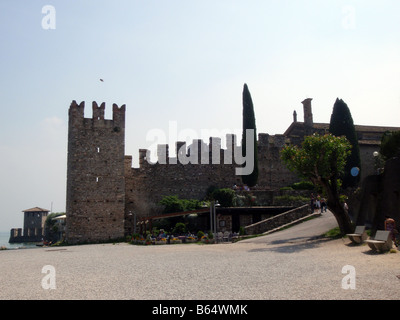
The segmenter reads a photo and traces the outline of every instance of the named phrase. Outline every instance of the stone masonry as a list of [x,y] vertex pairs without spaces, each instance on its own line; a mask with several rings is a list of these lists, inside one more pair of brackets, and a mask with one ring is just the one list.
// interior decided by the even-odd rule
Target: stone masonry
[[34,207],[29,209],[23,210],[24,214],[24,224],[23,228],[11,228],[9,243],[37,242],[42,241],[44,236],[45,222],[49,212],[49,210],[38,207]]
[[[158,161],[154,164],[148,163],[149,151],[145,149],[139,149],[139,168],[132,168],[132,157],[124,154],[125,138],[125,105],[119,107],[113,104],[113,120],[104,119],[105,103],[98,106],[96,102],[92,103],[93,118],[84,118],[84,101],[78,105],[74,100],[69,109],[68,153],[67,174],[67,241],[71,243],[98,242],[121,238],[132,231],[134,216],[138,219],[160,214],[162,209],[158,204],[163,196],[174,195],[187,199],[203,199],[209,187],[230,188],[235,184],[241,185],[241,177],[235,174],[235,169],[239,166],[232,160],[232,151],[238,147],[235,135],[227,135],[227,149],[221,149],[221,139],[211,137],[208,145],[200,140],[194,140],[190,146],[186,146],[185,142],[176,142],[176,154],[170,158],[169,145],[159,145],[157,153]],[[314,123],[311,106],[311,97],[303,100],[304,122],[297,121],[297,112],[293,113],[293,121],[284,134],[269,135],[261,132],[258,137],[259,180],[255,189],[258,195],[264,192],[270,199],[270,193],[300,180],[299,178],[285,167],[280,159],[280,150],[287,144],[300,144],[306,135],[316,132],[323,134],[328,132],[329,123]],[[396,131],[400,128],[364,126],[356,126],[360,146],[362,178],[374,172],[374,162],[373,151],[379,151],[380,138],[386,130]],[[181,163],[182,155],[186,155],[189,162]]]
[[92,105],[93,114],[92,118],[84,118],[84,101],[78,105],[74,100],[69,109],[68,155],[67,168],[67,197],[66,206],[67,222],[66,238],[69,243],[79,243],[105,241],[118,239],[124,237],[125,186],[124,168],[125,122],[125,105],[119,107],[113,104],[113,120],[104,120],[105,103],[99,106],[94,101]]
[[[160,207],[156,205],[164,196],[176,195],[183,199],[203,199],[209,187],[226,188],[231,188],[235,185],[242,185],[241,176],[235,174],[235,169],[239,166],[233,162],[225,163],[226,152],[234,149],[235,143],[228,149],[220,149],[221,143],[219,138],[211,138],[207,150],[212,150],[212,144],[219,146],[215,149],[220,155],[220,162],[211,164],[212,155],[210,151],[206,156],[210,158],[209,163],[204,163],[204,158],[196,164],[181,164],[176,157],[170,158],[164,163],[149,164],[147,160],[148,150],[143,149],[139,150],[139,168],[132,168],[132,156],[125,156],[126,202],[127,212],[136,212],[143,216],[160,214]],[[282,135],[271,136],[267,134],[258,134],[259,181],[257,189],[270,190],[286,186],[298,181],[298,177],[288,170],[279,159],[279,152],[286,143],[286,138]],[[184,142],[178,142],[176,150],[189,153]],[[169,145],[160,145],[158,155],[164,155],[163,151],[168,150]],[[227,142],[237,140],[231,135],[227,135]],[[192,145],[197,143],[202,144],[201,140],[194,140]]]

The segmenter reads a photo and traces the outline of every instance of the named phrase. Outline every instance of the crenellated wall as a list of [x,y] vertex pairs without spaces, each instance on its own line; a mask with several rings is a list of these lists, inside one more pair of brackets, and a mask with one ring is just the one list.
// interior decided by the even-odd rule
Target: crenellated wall
[[9,244],[10,243],[19,243],[36,242],[40,242],[43,240],[44,236],[44,229],[42,228],[30,227],[32,228],[24,228],[23,232],[22,233],[22,228],[12,228],[10,232]]
[[[124,154],[125,138],[125,105],[119,107],[114,104],[112,120],[104,119],[105,104],[92,103],[92,118],[84,118],[84,101],[79,104],[73,101],[69,109],[68,154],[67,175],[67,241],[73,243],[106,241],[121,238],[126,234],[131,233],[134,219],[160,214],[162,208],[157,204],[164,196],[175,195],[185,199],[203,199],[210,187],[227,188],[242,184],[241,176],[236,173],[240,166],[241,147],[237,143],[236,135],[226,134],[226,149],[221,149],[221,138],[211,137],[207,144],[201,140],[195,140],[188,146],[182,141],[176,141],[174,156],[170,152],[170,146],[166,144],[157,146],[157,163],[150,163],[150,152],[146,149],[139,149],[139,168],[132,168],[132,157]],[[293,116],[293,122],[283,134],[270,135],[265,133],[258,134],[258,164],[259,172],[258,185],[251,189],[266,206],[273,202],[273,192],[300,180],[295,174],[289,171],[280,159],[280,152],[285,145],[290,144],[300,145],[306,135],[315,132],[325,134],[330,124],[314,123],[311,106],[311,98],[303,100],[304,122],[298,122],[296,111]],[[387,128],[360,126],[355,126],[359,135],[362,166],[362,177],[374,168],[373,150],[380,146],[378,139]],[[252,222],[240,221],[242,226]]]
[[[229,134],[226,139],[227,149],[221,149],[221,139],[211,137],[208,144],[196,139],[188,148],[184,142],[176,142],[176,152],[174,157],[169,157],[169,145],[159,145],[157,152],[157,162],[153,164],[146,160],[151,156],[148,150],[144,149],[139,150],[139,168],[132,168],[132,156],[125,156],[126,203],[127,207],[126,212],[133,211],[145,216],[159,214],[161,209],[157,204],[163,196],[174,195],[187,199],[203,199],[209,187],[226,188],[232,188],[235,184],[239,187],[242,183],[241,176],[237,175],[235,171],[238,166],[234,152],[242,149],[236,144],[236,136]],[[255,188],[260,193],[286,186],[298,181],[297,177],[282,164],[279,153],[287,141],[286,137],[281,135],[258,134],[259,183]]]
[[67,199],[66,203],[67,225],[66,236],[68,242],[73,243],[96,242],[122,238],[124,234],[125,190],[124,157],[125,105],[119,107],[114,103],[113,108],[113,120],[104,119],[105,102],[98,106],[96,102],[92,103],[93,118],[84,118],[84,112],[85,102],[78,104],[73,100],[69,109],[68,157],[67,172]]

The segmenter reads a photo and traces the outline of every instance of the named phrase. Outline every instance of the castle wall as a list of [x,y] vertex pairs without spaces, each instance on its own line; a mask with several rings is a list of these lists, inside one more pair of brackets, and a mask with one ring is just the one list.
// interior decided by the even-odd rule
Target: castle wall
[[122,238],[124,234],[125,188],[124,159],[125,105],[119,108],[114,103],[113,108],[113,120],[104,119],[105,103],[99,107],[94,101],[92,106],[93,112],[93,118],[84,118],[84,101],[79,105],[73,100],[69,110],[67,181],[67,190],[66,213],[67,217],[66,236],[67,241],[71,243],[99,242]]
[[44,234],[44,229],[42,228],[33,227],[29,228],[24,228],[23,232],[22,233],[22,228],[12,228],[10,232],[9,244],[10,243],[17,243],[36,242],[40,242],[43,240]]
[[[140,168],[131,168],[132,158],[128,156],[125,163],[126,177],[126,197],[127,211],[135,212],[140,215],[147,216],[159,214],[161,209],[157,204],[163,196],[176,195],[182,198],[204,199],[207,190],[211,185],[220,188],[231,188],[234,184],[241,185],[241,176],[235,175],[236,164],[224,164],[224,154],[226,150],[217,149],[221,156],[221,161],[217,164],[202,164],[182,164],[175,158],[168,158],[160,163],[150,164],[146,159],[148,150],[140,149]],[[269,191],[279,189],[300,181],[299,177],[288,169],[280,159],[280,152],[286,144],[300,145],[303,140],[304,132],[298,131],[299,135],[271,135],[263,133],[258,134],[258,150],[259,172],[258,185],[254,188],[261,198],[264,191],[266,198],[270,197]],[[360,154],[362,163],[361,172],[361,179],[374,172],[374,159],[372,155],[376,148],[375,144],[360,144]],[[158,155],[162,160],[168,152],[168,145],[159,145]],[[209,154],[205,156],[200,154],[198,158],[200,163],[200,158],[212,157],[209,144]],[[323,129],[317,131],[323,134]],[[183,146],[178,141],[177,146]]]
[[[160,214],[162,209],[158,204],[164,196],[175,195],[187,199],[191,198],[200,200],[204,198],[209,187],[228,188],[242,184],[241,176],[236,174],[236,169],[240,167],[235,151],[241,149],[236,143],[236,136],[227,134],[227,149],[221,149],[221,138],[211,138],[208,144],[196,139],[188,148],[184,142],[176,142],[176,154],[171,156],[168,145],[159,145],[157,152],[158,163],[149,163],[149,151],[144,149],[139,150],[139,168],[132,168],[132,156],[124,156],[125,105],[120,108],[113,104],[113,120],[104,119],[105,103],[100,106],[93,102],[92,107],[93,113],[92,118],[84,118],[84,102],[78,105],[74,100],[69,110],[67,189],[67,217],[66,238],[68,242],[75,243],[104,241],[121,238],[126,234],[131,233],[135,218],[139,218]],[[311,108],[311,99],[305,99],[303,103],[305,116],[304,123],[298,123],[296,113],[294,117],[294,121],[283,135],[270,135],[262,133],[258,135],[258,156],[259,174],[258,185],[252,189],[257,191],[257,198],[263,199],[263,205],[271,203],[272,191],[290,185],[300,180],[295,174],[288,170],[280,159],[280,151],[287,144],[300,145],[305,135],[314,132],[325,133],[328,125],[313,123]],[[365,126],[360,149],[362,164],[361,172],[363,177],[373,171],[373,160],[372,154],[376,147],[376,134],[371,136],[369,128]],[[240,225],[245,225],[246,221],[240,221]]]
[[299,178],[286,167],[280,159],[280,152],[287,143],[292,143],[283,135],[270,135],[261,133],[258,137],[258,149],[259,173],[258,186],[262,189],[267,189],[276,190],[282,187],[288,186],[299,181]]
[[[132,168],[132,157],[125,156],[126,184],[126,213],[135,212],[141,216],[149,216],[159,214],[162,208],[156,204],[165,196],[174,195],[187,199],[203,199],[206,195],[207,189],[212,186],[219,188],[231,188],[235,185],[242,185],[241,176],[235,174],[235,170],[238,166],[235,161],[235,157],[229,154],[236,145],[232,145],[231,149],[221,149],[217,138],[211,138],[205,153],[201,153],[191,159],[199,159],[196,164],[190,163],[184,164],[179,161],[179,157],[165,157],[168,153],[169,145],[160,145],[158,149],[158,158],[162,160],[154,164],[150,164],[147,160],[149,156],[148,151],[142,148],[139,152],[139,168]],[[269,198],[268,191],[289,185],[300,180],[286,168],[280,160],[279,153],[287,141],[283,135],[271,136],[267,134],[259,134],[258,141],[259,183],[255,188],[260,193],[263,189]],[[190,150],[186,149],[184,143],[177,141],[177,150],[190,156]],[[228,135],[227,141],[232,142],[236,140]],[[213,155],[213,152],[219,154],[218,162]],[[203,141],[194,141],[200,145],[204,145]],[[225,163],[232,159],[231,163]]]
[[[126,157],[126,169],[128,169],[126,176],[126,195],[127,211],[135,211],[140,215],[154,215],[159,213],[161,208],[156,204],[165,196],[172,195],[176,195],[182,198],[202,199],[206,196],[207,188],[213,186],[220,188],[230,188],[235,184],[239,184],[241,180],[240,176],[235,176],[235,168],[238,166],[234,164],[224,164],[225,158],[224,150],[218,149],[220,159],[220,163],[213,163],[212,158],[212,153],[203,154],[203,160],[200,152],[195,158],[192,152],[192,160],[197,163],[190,163],[185,164],[181,162],[178,156],[174,157],[165,157],[168,153],[168,147],[162,144],[159,148],[158,156],[159,160],[156,164],[151,164],[146,160],[149,156],[148,150],[141,149],[139,153],[140,168],[131,168],[131,157]],[[190,155],[190,149],[186,148],[185,143],[177,142],[177,150],[189,157]]]
[[375,151],[379,151],[380,147],[380,146],[375,144],[359,143],[360,156],[361,164],[361,174],[360,181],[363,181],[367,176],[371,175],[376,174],[376,164],[375,162],[376,160],[373,154]]
[[392,218],[398,223],[400,220],[400,158],[396,157],[388,160],[386,162],[384,170],[382,174],[368,176],[363,183],[362,192],[358,201],[358,209],[353,218],[357,223],[357,225],[366,225],[371,226],[373,230],[384,230],[384,222],[387,216]]

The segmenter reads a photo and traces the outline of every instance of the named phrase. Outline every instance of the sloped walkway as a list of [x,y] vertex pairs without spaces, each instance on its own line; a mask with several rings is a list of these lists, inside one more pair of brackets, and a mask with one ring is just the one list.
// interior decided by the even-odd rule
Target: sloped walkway
[[[239,241],[245,243],[269,243],[277,241],[284,241],[288,242],[296,240],[300,241],[308,239],[312,239],[320,236],[326,232],[338,226],[335,218],[329,210],[322,214],[316,213],[312,214],[270,231],[266,232],[263,236],[247,239]],[[316,218],[306,221],[304,220],[311,217],[315,217]],[[285,229],[284,228],[292,225],[292,227]]]

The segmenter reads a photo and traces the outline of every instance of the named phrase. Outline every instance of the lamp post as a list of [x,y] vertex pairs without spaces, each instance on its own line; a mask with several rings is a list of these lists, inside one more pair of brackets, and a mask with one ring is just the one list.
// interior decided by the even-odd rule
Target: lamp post
[[214,238],[216,242],[218,241],[216,235],[217,231],[216,214],[216,207],[221,205],[218,202],[213,200],[210,204],[210,231],[214,234]]
[[213,209],[214,213],[214,235],[216,235],[217,231],[216,215],[216,207],[220,206],[220,205],[217,200],[214,204],[214,211]]
[[380,175],[379,174],[380,169],[379,166],[379,153],[378,151],[374,151],[373,154],[375,161],[374,161],[375,163],[374,164],[376,172],[376,174]]
[[210,231],[213,231],[213,227],[214,217],[213,219],[214,211],[215,202],[213,199],[210,204]]
[[136,231],[136,212],[135,212],[132,214],[132,211],[129,211],[129,214],[128,214],[130,218],[132,224],[132,217],[133,215],[133,232],[135,235]]

